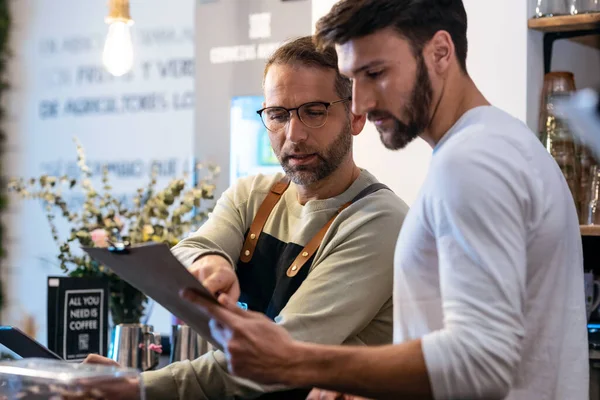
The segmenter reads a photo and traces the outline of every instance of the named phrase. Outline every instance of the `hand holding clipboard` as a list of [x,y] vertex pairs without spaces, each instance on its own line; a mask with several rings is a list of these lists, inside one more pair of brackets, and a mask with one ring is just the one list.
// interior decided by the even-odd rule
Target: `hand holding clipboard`
[[187,323],[191,328],[217,348],[222,349],[220,343],[212,337],[209,326],[210,316],[202,312],[200,308],[181,298],[179,294],[183,289],[191,289],[196,293],[214,304],[219,304],[214,296],[173,256],[167,245],[160,243],[152,243],[127,247],[105,248],[83,247],[82,249],[95,260],[111,270],[121,278],[160,304],[174,315]]

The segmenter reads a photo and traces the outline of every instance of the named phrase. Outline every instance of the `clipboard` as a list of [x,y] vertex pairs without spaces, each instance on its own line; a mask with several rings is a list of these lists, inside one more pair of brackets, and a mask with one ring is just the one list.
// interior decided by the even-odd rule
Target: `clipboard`
[[157,302],[174,315],[185,322],[196,332],[216,348],[222,350],[222,346],[211,335],[209,325],[210,315],[203,313],[200,309],[179,296],[179,291],[186,288],[194,289],[200,295],[217,304],[217,300],[179,261],[171,252],[165,243],[146,243],[140,245],[105,248],[83,247],[81,248],[95,260],[111,270],[121,278]]

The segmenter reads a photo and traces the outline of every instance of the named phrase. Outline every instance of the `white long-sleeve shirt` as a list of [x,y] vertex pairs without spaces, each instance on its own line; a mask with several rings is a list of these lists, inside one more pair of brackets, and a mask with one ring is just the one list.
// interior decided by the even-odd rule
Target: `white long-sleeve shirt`
[[394,295],[394,341],[399,342],[422,337],[422,347],[434,395],[438,399],[584,400],[588,398],[588,358],[581,240],[574,202],[562,174],[557,165],[535,136],[524,124],[495,107],[478,107],[466,113],[436,146],[427,179],[418,198],[406,218],[396,247]]

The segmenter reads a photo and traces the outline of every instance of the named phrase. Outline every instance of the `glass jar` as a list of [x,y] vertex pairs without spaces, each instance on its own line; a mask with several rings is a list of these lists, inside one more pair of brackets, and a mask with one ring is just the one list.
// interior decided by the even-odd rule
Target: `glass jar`
[[576,143],[573,136],[569,130],[567,125],[556,115],[555,105],[555,101],[569,95],[564,93],[556,93],[547,97],[546,103],[545,122],[540,133],[542,142],[559,166],[566,180],[574,200],[579,215],[581,215],[580,210],[580,189],[579,160]]
[[587,201],[585,213],[585,219],[582,224],[589,225],[600,225],[600,167],[597,165],[593,165],[590,170],[590,176],[586,201]]
[[540,104],[539,129],[538,134],[541,140],[546,130],[548,106],[547,105],[548,98],[553,95],[562,94],[572,94],[575,90],[575,81],[573,73],[565,71],[548,72],[544,77],[543,88],[542,90]]
[[595,210],[595,202],[592,210],[590,202],[599,200],[597,197],[597,190],[592,187],[597,186],[598,175],[597,177],[598,167],[597,162],[588,148],[580,144],[577,147],[579,170],[579,195],[580,225],[595,224],[595,222],[589,222],[594,220]]

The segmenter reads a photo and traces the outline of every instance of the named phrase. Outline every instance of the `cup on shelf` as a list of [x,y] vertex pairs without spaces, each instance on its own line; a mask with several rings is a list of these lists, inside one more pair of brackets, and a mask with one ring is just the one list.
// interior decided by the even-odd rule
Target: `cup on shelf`
[[600,12],[600,0],[579,0],[580,3],[578,13],[582,14],[583,13],[593,13]]
[[537,0],[535,11],[535,17],[548,17],[566,15],[573,15],[578,13],[580,8],[580,4],[581,0]]

